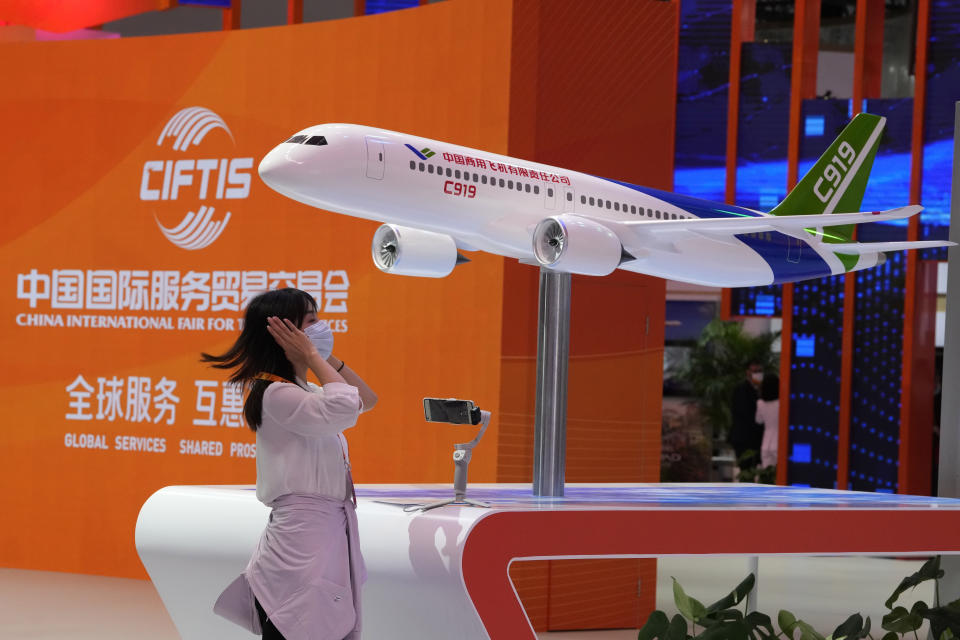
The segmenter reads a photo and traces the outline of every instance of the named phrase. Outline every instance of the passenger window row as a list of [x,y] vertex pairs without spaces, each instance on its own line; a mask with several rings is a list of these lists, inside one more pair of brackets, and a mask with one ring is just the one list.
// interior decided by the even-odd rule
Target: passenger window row
[[632,204],[616,202],[609,200],[581,195],[580,200],[581,204],[618,211],[628,212],[633,215],[640,215],[655,219],[671,220],[686,219],[691,217],[681,214],[666,212],[649,208],[645,209]]
[[[458,169],[445,168],[422,162],[411,160],[409,164],[410,170],[428,173],[464,181],[487,185],[539,195],[540,191],[539,185],[533,185],[523,182],[488,176]],[[547,195],[553,197],[553,188],[548,188]]]

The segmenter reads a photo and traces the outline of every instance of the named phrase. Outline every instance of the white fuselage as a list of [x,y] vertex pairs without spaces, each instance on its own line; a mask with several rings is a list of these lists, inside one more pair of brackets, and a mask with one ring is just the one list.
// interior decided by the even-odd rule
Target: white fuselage
[[[284,142],[269,152],[260,164],[260,175],[271,187],[290,198],[315,207],[355,217],[408,226],[453,237],[461,250],[479,250],[536,263],[530,238],[534,227],[546,217],[566,213],[602,221],[672,220],[698,217],[765,216],[760,212],[637,187],[573,171],[401,133],[351,124],[326,124],[308,128],[296,134],[307,137],[324,136],[325,145]],[[666,246],[632,251],[636,260],[625,262],[620,268],[660,277],[715,286],[759,286],[782,280],[781,258],[788,269],[799,269],[803,252],[809,277],[846,272],[838,258],[805,233],[765,240],[760,233],[748,242],[735,237],[692,232]]]

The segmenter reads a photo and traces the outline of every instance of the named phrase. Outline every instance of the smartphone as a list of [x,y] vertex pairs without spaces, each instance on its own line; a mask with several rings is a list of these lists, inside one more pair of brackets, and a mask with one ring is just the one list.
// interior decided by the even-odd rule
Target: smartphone
[[480,412],[473,402],[468,400],[432,398],[423,398],[425,420],[429,422],[442,422],[456,424],[479,424]]

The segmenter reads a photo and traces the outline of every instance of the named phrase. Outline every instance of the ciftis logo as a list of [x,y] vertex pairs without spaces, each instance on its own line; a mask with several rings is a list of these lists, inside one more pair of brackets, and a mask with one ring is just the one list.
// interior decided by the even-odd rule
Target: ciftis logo
[[[152,212],[160,231],[171,243],[185,250],[200,250],[210,245],[220,237],[231,218],[231,200],[245,200],[250,194],[254,157],[232,157],[236,144],[231,131],[219,115],[204,107],[189,107],[177,112],[166,124],[156,142],[157,147],[174,152],[174,158],[148,160],[143,165],[139,195],[141,200],[153,203]],[[205,141],[205,154],[194,150]]]

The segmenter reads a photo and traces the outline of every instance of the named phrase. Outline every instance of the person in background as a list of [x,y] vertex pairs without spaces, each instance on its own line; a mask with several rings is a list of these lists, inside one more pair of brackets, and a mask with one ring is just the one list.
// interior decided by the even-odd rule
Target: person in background
[[763,425],[763,436],[760,450],[761,456],[761,467],[768,467],[775,466],[777,462],[777,448],[779,428],[779,377],[773,374],[764,376],[760,391],[760,398],[758,399],[755,420]]
[[[218,598],[213,612],[268,640],[352,640],[360,637],[360,587],[366,576],[360,549],[349,453],[343,431],[353,426],[362,412],[370,410],[378,399],[361,377],[333,354],[333,335],[327,323],[318,319],[316,302],[309,293],[289,287],[260,294],[249,303],[243,329],[233,345],[222,355],[202,354],[202,360],[217,368],[233,370],[229,381],[247,390],[243,411],[248,425],[256,434],[256,497],[271,509],[267,526],[246,569]],[[323,387],[307,382],[308,371],[312,371]]]
[[748,364],[745,378],[734,389],[732,396],[731,410],[732,424],[729,440],[736,453],[738,465],[742,467],[754,467],[757,463],[756,457],[751,465],[744,459],[745,454],[751,452],[756,456],[760,452],[763,435],[763,425],[756,422],[757,403],[759,396],[758,392],[764,378],[763,365],[759,362],[753,361]]

